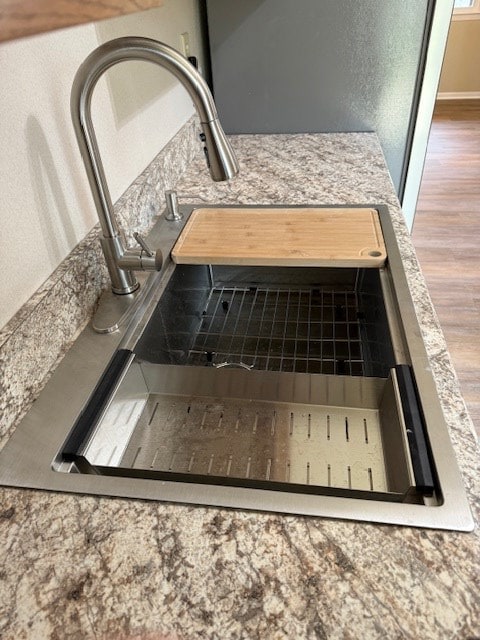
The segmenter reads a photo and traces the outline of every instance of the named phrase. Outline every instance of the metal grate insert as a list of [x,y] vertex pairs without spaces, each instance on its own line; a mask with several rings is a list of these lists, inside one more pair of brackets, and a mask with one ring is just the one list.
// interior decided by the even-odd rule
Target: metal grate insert
[[120,467],[140,470],[256,481],[288,483],[371,492],[387,492],[387,484],[378,411],[373,409],[278,403],[233,399],[201,398],[173,395],[151,394],[131,439],[120,463]]
[[364,359],[360,334],[357,294],[353,290],[337,291],[318,289],[287,289],[223,287],[211,290],[200,328],[188,356],[187,364],[202,365],[210,362],[216,366],[242,366],[260,370],[349,375],[364,375]]

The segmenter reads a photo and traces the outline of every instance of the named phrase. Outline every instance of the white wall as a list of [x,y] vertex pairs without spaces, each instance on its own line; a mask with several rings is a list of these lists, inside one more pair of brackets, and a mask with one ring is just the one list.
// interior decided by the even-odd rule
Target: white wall
[[463,20],[453,20],[450,28],[440,81],[439,92],[447,97],[454,97],[450,94],[459,94],[458,97],[467,97],[471,93],[476,99],[480,94],[480,14],[474,14],[470,20],[466,15]]
[[[86,25],[7,43],[0,45],[0,301],[0,329],[16,313],[97,221],[92,199],[70,120],[69,100],[72,81],[78,67],[89,53],[101,43],[122,35],[140,35],[154,38],[180,49],[180,32],[189,31],[192,54],[202,57],[197,0],[165,0],[160,8],[91,25]],[[107,73],[95,89],[92,112],[113,201],[117,199],[194,112],[191,101],[185,90],[162,70],[148,63],[123,63]]]

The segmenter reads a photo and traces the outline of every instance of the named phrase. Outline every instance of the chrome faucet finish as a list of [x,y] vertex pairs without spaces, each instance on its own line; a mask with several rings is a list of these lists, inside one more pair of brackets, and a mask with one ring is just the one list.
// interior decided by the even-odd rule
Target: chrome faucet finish
[[162,262],[161,251],[151,251],[140,236],[135,236],[141,248],[128,248],[115,216],[91,117],[91,102],[93,91],[99,79],[110,67],[127,60],[141,60],[155,63],[171,72],[182,84],[190,95],[199,116],[203,132],[200,137],[204,145],[204,151],[212,179],[218,181],[230,179],[239,172],[236,158],[219,122],[214,101],[206,82],[194,67],[176,50],[155,40],[138,37],[123,37],[105,43],[91,53],[76,72],[71,95],[71,114],[77,139],[93,196],[102,231],[101,243],[112,283],[112,291],[117,294],[128,294],[134,292],[139,286],[134,274],[135,270],[160,270]]

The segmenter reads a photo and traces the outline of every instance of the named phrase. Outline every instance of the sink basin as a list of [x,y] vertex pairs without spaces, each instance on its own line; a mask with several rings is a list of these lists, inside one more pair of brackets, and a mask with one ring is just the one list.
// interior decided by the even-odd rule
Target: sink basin
[[[0,481],[9,484],[91,493],[293,513],[470,531],[473,523],[443,417],[386,207],[377,207],[388,257],[385,263],[363,266],[309,267],[168,263],[162,274],[153,277],[147,294],[120,335],[96,336],[89,329],[62,363],[63,371],[53,380],[0,456],[0,462],[11,461]],[[72,406],[59,408],[59,394],[68,395],[77,387]],[[43,459],[32,455],[32,433],[42,443]],[[88,361],[95,354],[94,372]],[[12,454],[18,464],[11,470]]]
[[[403,372],[395,366],[378,270],[227,267],[187,266],[177,267],[133,351],[122,350],[106,375],[120,380],[104,411],[98,407],[102,399],[95,396],[61,455],[83,472],[204,483],[218,482],[232,486],[251,486],[334,495],[355,495],[359,490],[366,499],[419,500],[426,490],[418,493],[405,428],[400,424],[403,414],[397,377]],[[95,429],[90,414],[104,412]],[[433,479],[429,479],[428,494],[434,495]]]

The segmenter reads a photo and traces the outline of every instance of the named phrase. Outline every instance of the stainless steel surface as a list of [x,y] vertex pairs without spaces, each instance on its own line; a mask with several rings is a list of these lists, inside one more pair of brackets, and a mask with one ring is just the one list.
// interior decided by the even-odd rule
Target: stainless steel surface
[[208,120],[201,120],[201,125],[203,133],[200,140],[205,143],[204,152],[211,176],[214,181],[223,181],[234,177],[238,172],[238,165],[233,151],[219,121],[218,116]]
[[[98,333],[112,333],[126,327],[145,300],[148,294],[152,300],[156,298],[152,290],[158,283],[157,272],[140,272],[136,275],[141,286],[135,289],[133,293],[125,295],[117,295],[108,290],[102,294],[92,319],[92,328]],[[181,221],[166,221],[165,216],[161,216],[147,237],[148,246],[158,246],[158,252],[166,257],[166,264],[161,277],[171,273],[172,263],[168,257],[190,213],[191,208],[185,207],[179,207],[182,217]]]
[[162,256],[148,256],[143,249],[128,249],[116,221],[91,117],[91,100],[94,89],[100,77],[112,66],[126,60],[142,60],[155,63],[171,72],[185,87],[192,99],[200,117],[207,161],[213,180],[225,180],[234,176],[238,171],[236,159],[219,123],[213,99],[206,83],[193,66],[179,53],[167,45],[150,39],[137,37],[124,37],[103,44],[89,55],[78,70],[73,83],[71,98],[71,113],[75,131],[91,188],[103,234],[102,245],[112,284],[112,291],[117,294],[130,294],[138,287],[133,270],[160,270]]
[[124,295],[132,293],[137,289],[139,285],[132,271],[122,270],[117,264],[118,260],[122,257],[126,249],[126,245],[123,232],[119,232],[118,235],[109,237],[104,235],[100,238],[100,242],[108,270],[111,282],[111,289],[114,294]]
[[[333,407],[318,407],[314,405],[300,405],[276,404],[243,400],[156,395],[151,394],[123,457],[118,463],[119,467],[224,478],[239,482],[243,480],[297,484],[315,488],[319,494],[323,488],[383,492],[387,490],[378,414],[376,410],[354,409],[349,411]],[[105,465],[115,466],[110,458]]]
[[181,215],[178,208],[178,201],[176,191],[172,190],[165,191],[166,209],[166,213],[165,218],[170,221],[181,220]]
[[187,364],[205,364],[210,353],[214,366],[242,364],[257,369],[319,373],[343,373],[353,375],[363,375],[363,358],[356,292],[307,288],[232,287],[223,286],[211,289],[200,327],[187,359]]
[[[292,484],[289,490],[273,490],[266,487],[232,486],[196,480],[176,482],[164,478],[124,477],[65,472],[74,470],[71,464],[62,462],[61,453],[65,439],[85,405],[115,349],[134,347],[146,324],[152,317],[176,270],[168,258],[162,272],[149,275],[150,291],[133,311],[129,325],[120,327],[117,332],[99,336],[89,326],[81,335],[55,372],[43,392],[0,454],[0,482],[5,485],[84,493],[304,514],[337,518],[465,531],[473,529],[473,521],[430,369],[388,212],[385,207],[378,207],[387,248],[395,304],[402,311],[398,321],[405,339],[404,353],[413,366],[425,414],[427,432],[438,481],[437,493],[432,500],[425,498],[424,504],[338,495],[321,495],[298,490]],[[242,394],[265,409],[265,403],[347,407],[346,397],[351,396],[350,404],[368,411],[379,404],[386,380],[378,378],[256,371],[246,371],[241,369],[147,364],[142,365],[143,393],[168,395],[187,395],[178,389],[194,389],[196,398],[214,398],[225,402]],[[385,457],[394,455],[396,461],[405,447],[401,432],[394,428],[400,437],[396,442],[391,433],[383,444]],[[176,223],[165,223],[155,237],[162,237],[165,227],[172,236],[179,231]],[[132,414],[125,421],[127,432],[135,432],[136,416]],[[334,379],[327,398],[321,384],[323,378]],[[345,379],[358,386],[355,393],[344,394]],[[393,423],[386,410],[379,423]],[[389,385],[394,397],[386,405],[395,406],[395,386]],[[387,472],[386,483],[404,481],[389,477]],[[409,473],[408,465],[403,465],[403,473]]]
[[133,236],[138,243],[144,251],[146,255],[150,258],[154,256],[154,253],[147,244],[145,240],[138,232],[133,232]]
[[400,317],[400,311],[392,293],[393,289],[390,275],[387,269],[380,269],[379,272],[382,291],[383,303],[385,307],[391,341],[395,357],[396,362],[408,362],[408,357],[405,351],[405,336],[400,323],[398,320]]
[[[380,419],[384,425],[390,425],[383,439],[385,462],[385,471],[389,487],[393,490],[400,491],[409,481],[411,487],[414,483],[414,472],[408,444],[407,432],[399,395],[398,383],[395,370],[391,370],[391,384],[386,385],[380,409]],[[436,495],[435,499],[438,506],[439,497]]]
[[210,269],[201,265],[182,265],[177,268],[135,349],[136,353],[146,360],[167,364],[239,366],[263,370],[306,372],[311,373],[386,376],[396,361],[389,341],[387,317],[383,304],[380,280],[376,269],[331,268],[323,269],[252,267],[214,267]]
[[[100,464],[118,465],[129,442],[133,432],[141,416],[148,398],[141,371],[137,365],[128,368],[118,382],[114,401],[109,404],[102,417],[99,427],[87,445],[88,454]],[[133,353],[129,362],[133,362]]]
[[116,331],[129,320],[137,301],[139,287],[133,293],[120,296],[116,295],[110,290],[104,292],[101,296],[95,313],[91,323],[92,328],[98,333],[103,334],[111,333]]
[[[294,490],[318,493],[349,495],[360,491],[364,497],[398,501],[413,491],[414,479],[407,446],[398,451],[396,445],[401,440],[399,418],[401,407],[396,387],[395,372],[387,379],[333,376],[320,376],[305,381],[305,374],[289,374],[292,386],[314,386],[306,404],[286,385],[279,385],[278,376],[271,372],[229,372],[229,396],[220,397],[198,394],[200,390],[214,389],[225,373],[211,368],[206,372],[199,368],[175,368],[132,360],[94,434],[81,454],[97,472],[107,471],[120,475],[145,473],[149,477],[167,479],[175,473],[180,481],[222,479],[233,485],[266,486],[272,483],[297,486]],[[389,473],[390,466],[395,468],[394,474]]]
[[123,254],[117,261],[119,267],[126,270],[145,271],[158,271],[162,269],[163,257],[161,253],[157,248],[153,254],[150,249],[146,250],[142,244],[140,249],[126,249]]
[[[250,267],[208,267],[200,265],[184,265],[176,269],[134,350],[145,362],[133,363],[96,428],[98,432],[83,454],[95,471],[129,475],[131,468],[137,474],[189,474],[200,481],[215,477],[237,484],[248,469],[248,482],[295,484],[322,492],[367,490],[390,495],[381,499],[412,499],[414,483],[408,446],[404,448],[402,410],[394,369],[386,381],[395,360],[392,349],[386,349],[380,337],[388,331],[386,310],[382,307],[382,287],[378,270],[352,269],[338,268],[322,269]],[[260,372],[264,371],[314,373],[315,392],[311,404],[286,402],[277,373],[268,379],[277,389],[274,397],[264,393],[254,400],[254,387],[265,384]],[[199,395],[200,380],[212,389],[221,373],[211,369],[239,368],[252,373],[230,373],[232,385],[227,399]],[[188,366],[175,372],[175,387],[168,379],[171,363]],[[370,391],[380,386],[383,390],[372,404]],[[361,378],[373,372],[385,378]],[[189,371],[189,365],[199,365],[196,375]],[[125,452],[125,434],[129,434]]]

